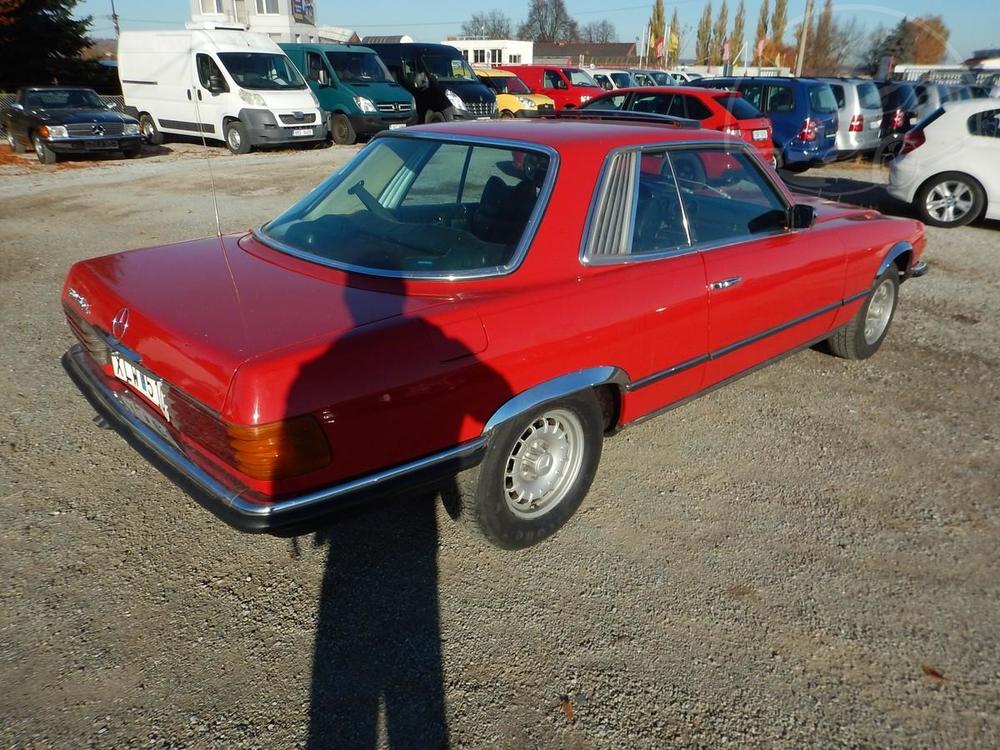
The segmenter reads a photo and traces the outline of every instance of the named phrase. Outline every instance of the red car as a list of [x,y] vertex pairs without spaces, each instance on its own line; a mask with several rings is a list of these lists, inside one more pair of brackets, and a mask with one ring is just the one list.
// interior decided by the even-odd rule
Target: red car
[[714,89],[704,89],[689,87],[645,87],[641,88],[619,89],[592,100],[583,105],[583,110],[616,110],[642,112],[698,120],[703,128],[719,131],[730,137],[743,140],[754,146],[768,163],[775,165],[774,146],[772,140],[772,127],[769,119],[748,102],[737,92]]
[[[550,120],[420,126],[380,134],[353,161],[282,214],[251,232],[114,254],[77,263],[70,269],[61,298],[77,343],[63,359],[70,375],[107,421],[209,508],[244,530],[280,527],[366,498],[459,476],[451,510],[485,538],[505,548],[523,548],[552,534],[569,519],[589,491],[607,435],[823,339],[836,355],[864,359],[879,349],[892,319],[901,281],[925,273],[923,224],[841,204],[798,202],[745,145],[694,127]],[[722,153],[737,164],[716,181],[704,166]]]
[[575,109],[605,92],[593,77],[583,69],[571,66],[549,65],[509,65],[504,68],[516,73],[530,89],[532,93],[541,94],[552,98],[557,112],[566,109]]

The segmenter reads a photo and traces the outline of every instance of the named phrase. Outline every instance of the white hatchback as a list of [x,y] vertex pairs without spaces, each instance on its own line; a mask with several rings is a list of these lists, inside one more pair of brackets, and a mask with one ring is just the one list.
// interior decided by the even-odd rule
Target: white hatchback
[[920,122],[906,134],[900,154],[891,164],[888,192],[900,200],[913,204],[925,223],[941,227],[955,227],[965,225],[978,218],[1000,219],[1000,103],[995,99],[978,99],[947,103]]

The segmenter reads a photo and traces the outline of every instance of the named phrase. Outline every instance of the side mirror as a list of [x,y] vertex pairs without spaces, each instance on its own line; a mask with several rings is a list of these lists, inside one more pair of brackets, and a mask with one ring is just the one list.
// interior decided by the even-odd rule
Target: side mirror
[[330,87],[330,79],[327,71],[323,68],[319,68],[314,71],[313,80],[321,87]]
[[14,102],[9,105],[11,109],[13,109],[19,111],[24,111],[24,106],[20,103]]
[[556,87],[559,89],[568,89],[568,85],[567,84],[564,80],[560,79],[558,79]]
[[109,110],[116,110],[120,107],[119,106],[117,102],[111,102],[106,105]]
[[223,93],[226,89],[224,81],[218,76],[211,76],[208,80],[208,90],[213,94]]
[[812,205],[804,204],[796,204],[791,208],[790,229],[802,229],[811,227],[815,221],[815,210]]

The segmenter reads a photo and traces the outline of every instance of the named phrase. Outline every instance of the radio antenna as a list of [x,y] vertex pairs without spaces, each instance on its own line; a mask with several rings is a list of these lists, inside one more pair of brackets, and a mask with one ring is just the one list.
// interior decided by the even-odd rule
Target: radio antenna
[[201,119],[199,102],[201,97],[200,89],[195,86],[194,91],[195,95],[192,97],[195,107],[196,117],[203,148],[203,152],[208,170],[210,182],[217,236],[221,243],[222,232],[216,186],[212,164],[212,160],[205,136],[204,124]]

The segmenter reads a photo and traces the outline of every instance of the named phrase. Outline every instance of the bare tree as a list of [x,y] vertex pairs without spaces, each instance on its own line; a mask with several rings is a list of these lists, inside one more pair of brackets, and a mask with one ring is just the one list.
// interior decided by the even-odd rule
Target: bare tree
[[513,24],[510,18],[500,10],[491,10],[493,11],[476,13],[462,25],[462,35],[469,37],[481,37],[487,39],[510,39],[513,34]]
[[566,8],[564,0],[531,0],[527,20],[519,27],[518,34],[520,39],[541,42],[575,41],[580,37],[577,23],[569,14]]
[[592,43],[609,43],[617,41],[617,32],[615,27],[609,20],[605,19],[600,21],[592,21],[583,26],[580,31],[580,37],[582,41]]

